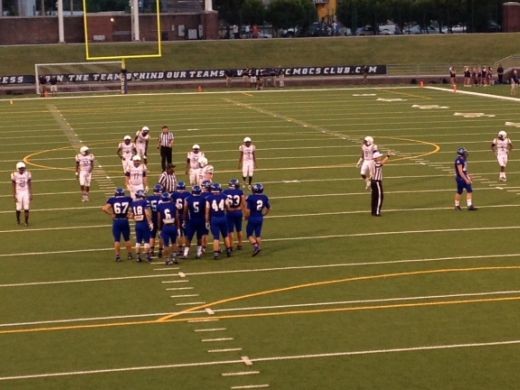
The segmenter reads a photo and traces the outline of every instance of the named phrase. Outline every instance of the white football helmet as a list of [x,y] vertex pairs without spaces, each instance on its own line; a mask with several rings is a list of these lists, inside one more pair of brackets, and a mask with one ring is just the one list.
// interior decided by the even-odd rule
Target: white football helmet
[[142,132],[145,133],[149,132],[149,128],[147,126],[143,126],[141,129]]
[[82,146],[80,149],[80,153],[81,155],[85,155],[89,152],[89,148],[86,146]]
[[252,139],[249,137],[245,137],[243,141],[244,143],[251,142],[252,142]]
[[141,161],[141,157],[138,155],[136,155],[132,157],[132,161]]
[[373,137],[369,136],[366,136],[364,139],[364,143],[368,146],[372,145],[374,142],[374,141]]
[[194,144],[192,147],[193,150],[200,150],[200,146],[198,144]]
[[500,139],[504,139],[507,138],[507,134],[506,131],[502,131],[504,130],[498,132],[498,136]]
[[203,168],[207,165],[208,165],[208,159],[205,157],[203,157],[199,159],[199,165],[202,169]]
[[25,169],[26,167],[26,166],[23,162],[19,162],[16,164],[16,168],[17,170],[21,169]]
[[210,165],[210,166],[207,167],[207,173],[214,173],[214,167]]
[[125,135],[123,139],[124,141],[129,140],[131,141],[132,137],[131,139],[131,136],[127,135]]

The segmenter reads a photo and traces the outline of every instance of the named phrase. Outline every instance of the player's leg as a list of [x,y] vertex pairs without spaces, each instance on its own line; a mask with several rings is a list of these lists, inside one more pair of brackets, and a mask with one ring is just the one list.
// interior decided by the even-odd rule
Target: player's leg
[[128,220],[123,220],[120,224],[120,230],[122,235],[125,242],[125,246],[127,251],[127,256],[128,260],[129,260],[133,259],[132,250],[132,245],[130,239],[130,226]]
[[243,215],[244,214],[240,213],[235,217],[235,226],[237,241],[237,247],[236,245],[237,250],[241,250],[242,248],[243,237],[242,228],[242,223]]
[[220,250],[220,231],[219,226],[216,220],[212,219],[210,223],[210,228],[213,238],[213,257],[214,259],[218,259],[220,255],[221,251]]
[[467,207],[468,211],[474,211],[478,209],[473,205],[473,193],[472,186],[471,184],[467,184],[465,188],[466,190],[466,195]]
[[455,210],[461,210],[460,204],[462,195],[464,188],[464,182],[461,180],[463,179],[456,179],[457,187],[457,189],[454,198],[454,206]]
[[163,256],[165,259],[165,264],[169,266],[169,259],[173,249],[171,245],[170,244],[170,238],[168,235],[167,229],[163,228],[160,234],[161,234],[162,239],[163,243]]
[[254,247],[252,255],[253,257],[259,254],[261,250],[261,236],[263,221],[258,221],[255,226],[253,231],[255,236],[256,241],[256,245]]
[[227,220],[225,219],[224,218],[220,224],[220,229],[226,248],[226,253],[227,257],[230,257],[232,253],[232,248],[231,244],[232,240],[230,238],[228,233],[229,233],[228,229]]
[[141,251],[141,244],[143,239],[142,236],[142,228],[140,223],[136,223],[135,225],[136,245],[135,243],[136,261],[138,262],[142,262]]
[[508,161],[507,154],[499,154],[497,157],[498,162],[500,167],[499,178],[500,181],[507,181],[506,172],[506,166]]
[[184,259],[188,258],[190,248],[193,237],[195,232],[194,227],[192,223],[188,223],[186,227],[184,238],[184,244],[183,257]]
[[120,241],[121,233],[119,225],[117,220],[114,220],[113,223],[112,228],[112,232],[114,240],[115,259],[116,263],[121,261],[120,254],[120,246],[121,248]]
[[365,181],[365,188],[367,191],[370,187],[370,167],[371,161],[367,160],[363,160],[363,162],[361,166],[360,173],[361,178]]

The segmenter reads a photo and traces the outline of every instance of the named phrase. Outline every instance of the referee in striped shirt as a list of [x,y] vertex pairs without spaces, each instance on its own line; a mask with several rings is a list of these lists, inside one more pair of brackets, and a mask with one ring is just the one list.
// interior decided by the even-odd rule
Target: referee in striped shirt
[[162,126],[162,131],[159,136],[157,148],[160,152],[161,158],[161,165],[162,171],[165,171],[168,164],[172,164],[172,152],[174,141],[174,136],[169,129],[167,125]]
[[174,171],[175,165],[171,164],[168,164],[165,171],[163,172],[159,178],[158,183],[162,185],[164,190],[164,192],[168,192],[170,193],[175,191],[177,183],[177,179],[175,174]]
[[385,157],[380,151],[374,151],[373,158],[375,162],[371,176],[371,212],[372,216],[380,217],[384,197],[383,186],[382,179],[383,181],[383,165],[387,162],[389,158],[389,153]]

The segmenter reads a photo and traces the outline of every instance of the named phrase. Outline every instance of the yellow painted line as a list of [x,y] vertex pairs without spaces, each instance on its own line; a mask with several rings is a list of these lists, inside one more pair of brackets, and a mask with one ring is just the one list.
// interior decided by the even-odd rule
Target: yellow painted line
[[377,138],[391,139],[410,142],[422,144],[430,146],[434,147],[433,148],[433,150],[422,154],[405,157],[401,157],[395,158],[390,159],[389,162],[396,161],[408,160],[413,159],[425,157],[439,152],[442,148],[437,144],[430,142],[412,139],[395,137],[389,137],[381,136]]
[[[269,312],[238,314],[221,315],[211,316],[212,320],[236,319],[281,316],[292,315],[315,314],[364,311],[421,307],[484,303],[505,302],[520,301],[520,296],[513,296],[511,297],[483,298],[476,299],[427,302],[403,303],[397,304],[345,307],[318,309],[294,310],[287,311]],[[104,328],[121,326],[144,325],[202,321],[208,321],[208,316],[202,317],[176,318],[161,321],[153,320],[98,324],[89,324],[51,327],[29,328],[5,330],[0,331],[0,334],[15,334],[73,330],[99,328]]]
[[24,157],[23,160],[27,165],[31,165],[32,166],[46,169],[57,170],[71,171],[75,171],[75,168],[71,168],[55,167],[39,164],[35,163],[31,161],[33,157],[38,156],[42,154],[49,153],[56,151],[67,150],[67,149],[74,150],[73,146],[68,146],[40,151],[32,153]]
[[243,95],[245,95],[249,97],[253,97],[255,95],[246,92],[242,92]]

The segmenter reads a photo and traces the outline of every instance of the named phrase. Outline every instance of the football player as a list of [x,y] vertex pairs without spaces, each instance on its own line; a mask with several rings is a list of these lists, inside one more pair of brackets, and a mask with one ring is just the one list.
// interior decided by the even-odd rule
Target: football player
[[26,169],[26,165],[22,162],[18,162],[16,165],[16,171],[11,173],[12,191],[16,209],[16,218],[19,225],[21,224],[21,211],[24,210],[24,222],[25,226],[28,226],[29,222],[30,202],[32,201],[32,174]]
[[192,146],[192,151],[188,152],[187,157],[186,165],[186,169],[185,173],[189,178],[189,182],[191,186],[198,184],[200,185],[199,178],[200,165],[199,164],[201,158],[205,157],[204,153],[200,151],[200,147],[197,143]]
[[246,233],[249,241],[253,246],[253,251],[252,256],[256,256],[261,250],[261,236],[264,216],[266,216],[271,210],[269,199],[264,193],[263,195],[264,188],[262,184],[258,183],[252,186],[252,194],[247,197],[246,204],[246,212],[245,217],[248,221],[246,229]]
[[142,129],[137,131],[134,138],[134,142],[136,146],[137,155],[139,155],[143,161],[146,166],[147,162],[147,155],[149,140],[150,138],[149,129],[146,125],[141,128]]
[[135,196],[135,200],[132,201],[131,208],[132,216],[135,222],[136,243],[135,248],[137,256],[137,262],[141,262],[143,261],[140,250],[142,244],[144,247],[144,251],[147,261],[151,263],[152,259],[150,252],[150,247],[149,243],[150,239],[150,233],[153,228],[153,224],[151,218],[151,214],[150,205],[146,198],[145,192],[141,189],[136,191]]
[[176,258],[177,250],[177,238],[179,227],[179,212],[176,206],[167,192],[163,192],[161,201],[158,205],[157,210],[159,218],[158,219],[160,225],[161,235],[164,247],[165,265],[179,264]]
[[184,181],[179,181],[177,185],[176,190],[171,195],[172,200],[176,207],[178,211],[179,215],[179,229],[180,229],[178,237],[178,241],[179,255],[182,255],[182,250],[184,243],[184,229],[181,227],[186,224],[184,224],[183,215],[184,217],[184,208],[185,200],[190,194],[186,189],[186,185]]
[[136,146],[132,141],[131,136],[127,135],[123,137],[123,141],[119,143],[117,153],[118,157],[122,160],[123,172],[126,172],[128,165],[131,163],[133,156],[137,154]]
[[80,149],[79,154],[77,154],[75,158],[76,164],[75,173],[79,180],[80,187],[82,194],[82,202],[86,202],[89,201],[89,193],[92,177],[92,173],[94,168],[94,164],[95,158],[87,146],[82,146]]
[[229,182],[229,188],[222,192],[227,196],[229,203],[229,209],[227,213],[228,235],[231,247],[233,246],[233,232],[236,231],[237,250],[242,250],[242,226],[243,212],[245,205],[245,200],[243,191],[240,188],[240,181],[237,179],[231,179]]
[[115,191],[114,196],[109,198],[106,203],[102,208],[102,211],[112,217],[112,231],[114,239],[115,259],[116,263],[121,261],[120,252],[121,247],[120,240],[122,235],[124,240],[128,258],[130,261],[133,257],[132,252],[132,247],[130,239],[130,227],[128,217],[132,201],[131,197],[125,195],[123,188],[117,188]]
[[509,152],[513,149],[513,145],[511,141],[508,137],[506,132],[502,130],[498,132],[497,138],[494,138],[491,145],[491,149],[495,154],[500,168],[499,175],[499,181],[507,182],[506,172],[506,168],[508,161]]
[[145,166],[141,163],[141,158],[139,155],[135,155],[132,159],[132,164],[129,165],[125,174],[125,183],[127,188],[131,195],[132,199],[136,199],[135,195],[138,190],[148,191],[148,185],[147,170]]
[[361,167],[360,172],[361,177],[365,182],[365,188],[366,190],[370,189],[370,174],[373,170],[374,162],[373,157],[373,153],[379,148],[374,143],[374,139],[370,136],[366,136],[363,141],[361,148],[361,156],[358,161],[356,165],[358,168]]
[[239,150],[240,154],[239,155],[238,168],[242,170],[243,186],[245,187],[247,178],[247,184],[249,189],[251,189],[251,185],[255,168],[257,167],[256,158],[256,148],[254,144],[252,144],[252,139],[249,137],[245,137],[241,146],[240,144]]
[[226,248],[226,253],[229,258],[232,252],[228,234],[226,213],[229,209],[229,202],[226,195],[222,194],[222,186],[218,183],[213,183],[211,186],[211,195],[208,196],[206,202],[206,213],[205,217],[207,229],[211,230],[213,238],[213,258],[218,259],[221,253],[220,246],[220,234],[223,237]]
[[457,149],[457,157],[455,160],[455,177],[457,185],[457,190],[455,196],[455,210],[461,210],[460,203],[462,194],[466,189],[466,193],[467,209],[470,211],[474,211],[478,209],[474,206],[472,202],[472,179],[468,172],[467,167],[467,163],[468,153],[467,148],[461,147]]
[[202,195],[202,190],[200,186],[196,185],[192,187],[191,195],[186,198],[184,202],[185,203],[183,220],[185,225],[185,236],[183,258],[187,258],[189,253],[191,242],[195,234],[197,235],[197,244],[196,259],[200,259],[203,253],[203,239],[207,236],[208,232],[205,226],[205,218],[206,200]]
[[[211,181],[207,180],[204,180],[201,185],[202,189],[201,197],[206,201],[207,199],[211,194]],[[206,233],[203,237],[202,242],[202,253],[203,255],[206,251],[207,246],[208,242],[209,229],[206,229]]]
[[[154,251],[155,247],[155,243],[159,225],[158,204],[163,200],[162,196],[163,192],[163,188],[161,184],[156,184],[153,189],[153,194],[147,197],[147,199],[150,204],[151,213],[153,228],[150,233],[150,245],[151,257],[156,256]],[[159,246],[158,257],[161,258],[162,254],[163,244],[162,246],[161,236],[159,236]],[[166,193],[168,198],[170,196]]]

